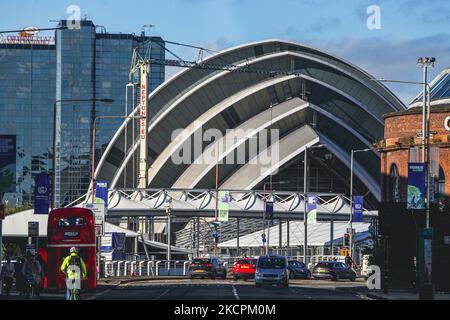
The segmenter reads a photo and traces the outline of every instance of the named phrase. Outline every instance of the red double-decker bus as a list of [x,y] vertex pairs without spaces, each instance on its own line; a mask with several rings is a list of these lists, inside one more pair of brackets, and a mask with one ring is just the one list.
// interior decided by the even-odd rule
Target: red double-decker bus
[[60,271],[60,267],[65,257],[69,255],[70,248],[76,246],[79,250],[79,254],[85,262],[88,275],[86,279],[82,281],[81,288],[89,290],[96,288],[96,242],[94,216],[92,211],[84,208],[63,208],[53,210],[49,213],[47,235],[47,272],[47,288],[52,289],[66,289],[65,279],[65,275]]

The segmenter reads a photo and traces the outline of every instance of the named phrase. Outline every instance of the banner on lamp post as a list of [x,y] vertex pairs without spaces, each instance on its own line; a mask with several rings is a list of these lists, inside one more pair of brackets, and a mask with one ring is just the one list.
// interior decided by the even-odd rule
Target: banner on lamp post
[[273,201],[267,201],[265,204],[265,211],[266,219],[273,219],[273,205],[274,205]]
[[229,204],[231,200],[229,193],[226,191],[219,191],[218,194],[218,221],[225,222],[227,222],[229,217]]
[[426,189],[426,165],[423,163],[408,163],[408,176],[407,199],[407,209],[416,210],[425,209],[426,205],[425,203]]
[[50,176],[45,171],[36,175],[35,178],[34,197],[35,195],[34,208],[34,214],[48,214],[50,205]]
[[363,196],[353,196],[353,222],[363,222],[363,204],[364,200]]
[[308,195],[307,198],[307,224],[313,224],[317,223],[317,196],[315,195]]
[[106,181],[97,181],[95,187],[95,203],[104,203],[105,205],[105,209],[107,209],[108,205],[108,182]]

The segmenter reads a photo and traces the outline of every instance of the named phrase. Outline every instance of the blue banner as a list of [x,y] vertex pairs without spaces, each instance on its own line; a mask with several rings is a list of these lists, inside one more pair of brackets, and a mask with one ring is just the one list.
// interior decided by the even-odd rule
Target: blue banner
[[16,192],[16,135],[0,135],[0,193],[12,193]]
[[353,196],[353,222],[363,222],[363,208],[364,200],[363,196]]
[[317,196],[315,195],[308,195],[307,198],[307,224],[313,224],[317,223]]
[[266,218],[269,219],[273,219],[273,204],[275,204],[271,201],[267,201],[265,204],[265,210]]
[[45,171],[36,175],[35,178],[34,197],[35,195],[34,206],[34,214],[49,214],[50,198],[50,192],[51,188],[50,183],[50,176]]
[[426,183],[426,165],[423,163],[408,163],[408,176],[407,199],[407,209],[417,210],[421,209],[425,209]]
[[113,248],[112,256],[112,260],[125,260],[125,244],[126,234],[124,233],[112,233],[112,250]]
[[108,206],[108,182],[106,181],[98,181],[96,182],[95,195],[95,203],[104,203],[106,209]]

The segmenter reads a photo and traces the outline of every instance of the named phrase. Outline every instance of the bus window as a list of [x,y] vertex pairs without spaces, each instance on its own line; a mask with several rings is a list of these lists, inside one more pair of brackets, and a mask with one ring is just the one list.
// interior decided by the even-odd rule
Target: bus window
[[85,225],[85,222],[83,218],[79,217],[72,217],[70,218],[63,218],[59,219],[59,226],[62,227],[77,226],[81,226]]

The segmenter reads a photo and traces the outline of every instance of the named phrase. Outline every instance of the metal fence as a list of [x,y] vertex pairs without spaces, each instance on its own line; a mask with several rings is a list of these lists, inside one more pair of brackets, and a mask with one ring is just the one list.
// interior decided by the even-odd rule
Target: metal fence
[[[189,260],[173,260],[169,261],[165,260],[122,260],[118,261],[104,261],[103,266],[104,275],[106,278],[111,277],[137,277],[160,276],[187,276],[188,274]],[[345,256],[338,256],[322,255],[320,256],[315,256],[307,257],[308,267],[310,269],[317,263],[321,261],[334,261],[345,262]],[[229,257],[220,259],[223,260],[228,272],[231,272],[234,262],[243,257]],[[290,260],[296,260],[303,261],[296,256],[286,257]]]

